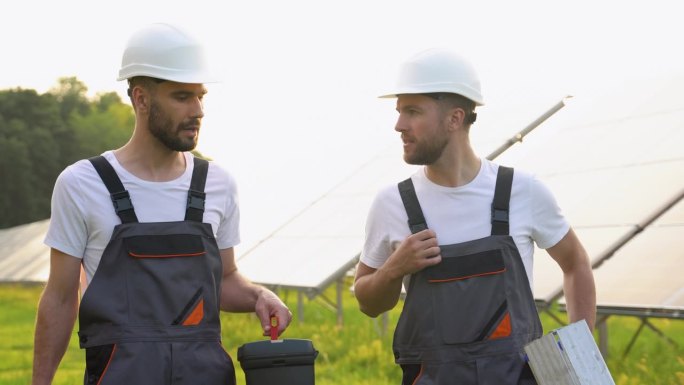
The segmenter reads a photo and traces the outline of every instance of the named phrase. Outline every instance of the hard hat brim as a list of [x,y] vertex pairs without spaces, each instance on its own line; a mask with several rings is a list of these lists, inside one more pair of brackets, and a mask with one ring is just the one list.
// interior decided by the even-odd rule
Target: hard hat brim
[[440,93],[440,92],[447,93],[453,93],[467,98],[473,101],[476,106],[482,106],[486,103],[480,97],[478,100],[474,100],[474,98],[469,97],[460,93],[456,93],[452,91],[431,91],[427,92],[422,90],[421,91],[411,90],[403,90],[394,93],[384,94],[377,97],[384,99],[392,98],[396,98],[400,95],[411,94],[417,94]]
[[148,65],[130,65],[123,68],[119,71],[118,81],[129,79],[138,76],[144,76],[182,83],[196,84],[213,83],[217,83],[222,81],[214,74],[206,71],[189,73],[188,71],[180,71],[167,68],[155,67]]

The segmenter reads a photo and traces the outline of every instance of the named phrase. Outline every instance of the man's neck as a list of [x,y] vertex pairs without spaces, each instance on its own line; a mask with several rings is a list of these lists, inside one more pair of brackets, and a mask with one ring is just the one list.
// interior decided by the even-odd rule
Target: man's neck
[[156,148],[156,146],[141,146],[132,141],[122,147],[114,151],[117,161],[129,172],[139,178],[148,181],[159,182],[170,181],[179,177],[185,172],[186,166],[185,156],[182,152],[169,150],[166,148]]
[[446,149],[445,154],[436,162],[430,165],[425,165],[425,173],[428,179],[434,183],[442,186],[451,187],[457,187],[462,186],[470,182],[476,177],[480,170],[481,166],[481,160],[473,151],[469,146],[464,146],[457,151],[452,151]]

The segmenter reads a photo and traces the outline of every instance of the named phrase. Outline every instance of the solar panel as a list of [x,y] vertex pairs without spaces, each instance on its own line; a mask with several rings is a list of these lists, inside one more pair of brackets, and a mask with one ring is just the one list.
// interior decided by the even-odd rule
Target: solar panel
[[679,203],[665,213],[650,226],[640,233],[595,270],[595,279],[597,283],[597,300],[599,312],[610,314],[627,314],[653,317],[662,316],[673,318],[684,318],[684,284],[681,273],[684,268],[684,253],[679,246],[684,232],[684,188],[679,195]]
[[46,282],[49,272],[49,259],[50,249],[42,243],[50,220],[43,220],[11,228],[0,230],[0,275],[0,282]]
[[305,209],[257,245],[239,256],[237,262],[242,273],[254,282],[271,286],[301,289],[312,297],[324,290],[328,285],[348,272],[356,263],[363,242],[365,218],[377,190],[386,185],[411,174],[413,166],[406,165],[401,162],[400,153],[389,149],[370,161]]
[[[532,171],[553,191],[561,208],[578,234],[595,266],[613,254],[607,254],[619,239],[629,240],[643,221],[675,197],[684,186],[684,104],[678,99],[671,99],[672,91],[684,85],[684,79],[671,79],[660,83],[649,83],[641,88],[632,88],[630,93],[617,90],[612,94],[589,100],[576,99],[568,108],[567,113],[552,122],[527,140],[524,146],[512,148],[500,157],[499,162]],[[560,269],[544,250],[537,250],[535,254],[534,279],[534,291],[537,301],[548,302],[562,295],[562,275]],[[642,297],[650,295],[648,287],[644,285]],[[603,285],[602,278],[597,280],[597,287]]]

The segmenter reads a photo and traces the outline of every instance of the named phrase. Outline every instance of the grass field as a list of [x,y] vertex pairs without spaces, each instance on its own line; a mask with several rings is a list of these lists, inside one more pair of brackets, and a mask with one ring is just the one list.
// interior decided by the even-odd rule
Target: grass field
[[[399,308],[389,313],[388,332],[383,335],[379,319],[370,319],[358,311],[356,303],[347,289],[343,298],[344,312],[344,327],[336,326],[336,315],[319,301],[307,301],[305,305],[304,322],[295,321],[282,337],[311,339],[319,353],[315,366],[317,385],[396,385],[400,383],[400,370],[394,365],[391,350],[391,332],[399,314]],[[633,317],[611,317],[608,322],[610,352],[607,363],[617,385],[684,385],[684,321],[655,319],[651,322],[660,330],[677,343],[678,347],[673,346],[648,328],[644,329],[626,358],[622,359],[623,352],[641,322]],[[30,383],[35,310],[42,287],[10,284],[0,285],[0,381],[0,385],[24,385]],[[251,314],[222,314],[224,346],[235,362],[239,385],[245,385],[244,375],[236,359],[237,348],[244,343],[263,339],[258,321]],[[58,371],[54,384],[69,385],[83,383],[84,353],[79,349],[75,331],[69,348]],[[281,296],[292,309],[296,309],[297,294],[293,292],[281,292]],[[542,313],[545,332],[562,326]],[[561,313],[557,315],[563,319],[565,315]],[[329,297],[334,298],[332,291]]]

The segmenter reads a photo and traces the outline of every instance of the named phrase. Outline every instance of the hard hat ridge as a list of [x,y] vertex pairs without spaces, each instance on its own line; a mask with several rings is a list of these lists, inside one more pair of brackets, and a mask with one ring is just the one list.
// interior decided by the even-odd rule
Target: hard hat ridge
[[218,81],[210,71],[204,47],[198,40],[180,27],[165,23],[154,23],[139,30],[131,36],[123,53],[121,66],[117,80],[123,80],[138,76],[147,76],[160,79],[184,83],[207,83]]
[[462,56],[454,52],[440,48],[433,48],[418,53],[407,60],[402,64],[394,90],[390,93],[380,96],[382,98],[396,97],[401,94],[452,93],[464,96],[479,105],[484,105],[479,77],[473,65]]

